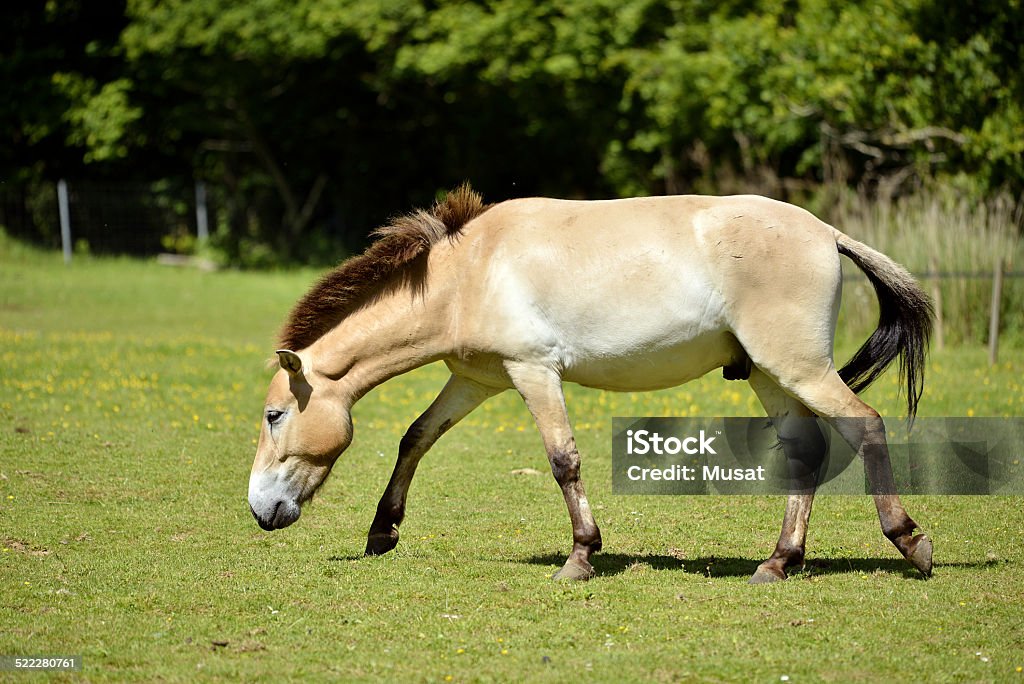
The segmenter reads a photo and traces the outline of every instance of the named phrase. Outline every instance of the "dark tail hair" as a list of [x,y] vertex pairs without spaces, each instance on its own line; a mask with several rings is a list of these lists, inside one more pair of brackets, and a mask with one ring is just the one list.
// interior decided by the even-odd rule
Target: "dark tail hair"
[[905,383],[908,414],[910,421],[915,417],[923,389],[925,365],[934,314],[931,302],[907,270],[883,254],[836,231],[838,251],[852,260],[865,274],[874,288],[879,302],[879,322],[876,330],[839,372],[841,378],[856,394],[865,389],[899,356],[899,374]]

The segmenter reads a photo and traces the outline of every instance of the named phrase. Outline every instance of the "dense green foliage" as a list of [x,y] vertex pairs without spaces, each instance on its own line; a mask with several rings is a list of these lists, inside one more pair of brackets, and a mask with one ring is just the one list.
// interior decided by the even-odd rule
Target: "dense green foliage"
[[51,0],[45,3],[7,3],[0,16],[13,38],[2,45],[0,176],[32,186],[62,176],[161,179],[204,179],[213,187],[219,245],[237,257],[262,244],[281,259],[360,246],[367,231],[390,214],[430,200],[437,191],[469,178],[492,200],[530,194],[590,197],[646,193],[750,189],[787,197],[826,182],[853,184],[868,192],[902,193],[938,176],[977,196],[1024,189],[1024,11],[1019,0],[960,3],[930,1],[850,3],[735,0],[729,2],[629,0],[491,1],[439,0],[261,0],[242,4],[217,0],[130,0],[125,4]]

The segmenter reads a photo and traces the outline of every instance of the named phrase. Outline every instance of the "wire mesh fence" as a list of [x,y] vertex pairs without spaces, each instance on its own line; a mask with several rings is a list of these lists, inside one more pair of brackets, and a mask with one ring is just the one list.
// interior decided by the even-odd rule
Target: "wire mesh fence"
[[21,186],[5,185],[0,192],[0,223],[10,235],[56,249],[62,248],[61,223],[66,221],[72,251],[105,254],[149,256],[164,252],[188,251],[194,245],[198,233],[195,185],[191,183],[164,180],[155,182],[78,180],[66,182],[66,215],[62,216],[59,198],[59,183],[41,183]]
[[[225,265],[247,268],[260,268],[299,264],[328,265],[365,247],[370,231],[388,216],[374,216],[374,202],[360,202],[360,197],[347,197],[335,187],[333,193],[324,192],[301,227],[283,221],[280,199],[271,187],[206,183],[187,178],[173,178],[156,181],[99,180],[70,178],[62,181],[0,182],[0,229],[13,237],[49,249],[105,255],[153,256],[159,254],[190,255],[199,251]],[[69,236],[62,244],[62,231]]]

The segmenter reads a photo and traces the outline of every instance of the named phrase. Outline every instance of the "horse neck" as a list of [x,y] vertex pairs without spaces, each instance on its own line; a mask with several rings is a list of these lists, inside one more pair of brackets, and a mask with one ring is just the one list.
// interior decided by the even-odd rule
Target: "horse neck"
[[348,316],[338,325],[310,347],[317,368],[326,376],[339,378],[344,385],[351,404],[375,387],[391,378],[442,358],[449,350],[449,329],[451,298],[424,285],[420,287],[396,287],[378,296]]

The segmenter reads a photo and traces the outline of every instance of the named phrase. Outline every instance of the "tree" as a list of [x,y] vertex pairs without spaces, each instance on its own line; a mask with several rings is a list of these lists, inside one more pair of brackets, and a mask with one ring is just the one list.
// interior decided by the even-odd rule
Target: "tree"
[[140,113],[129,101],[130,82],[124,78],[123,63],[118,56],[118,37],[127,22],[122,4],[81,0],[44,3],[5,3],[0,9],[0,21],[6,28],[8,38],[0,47],[0,176],[15,182],[73,171],[92,161],[111,161],[127,157],[134,124]]
[[780,195],[824,184],[852,184],[867,192],[904,193],[927,181],[951,182],[979,196],[1001,189],[1024,190],[1024,90],[1021,0],[970,4],[886,0],[837,4],[819,0],[561,0],[557,3],[526,0],[284,0],[129,0],[126,5],[70,0],[0,9],[16,38],[3,47],[0,117],[5,136],[0,155],[6,177],[18,183],[70,174],[207,180],[219,210],[218,243],[238,263],[334,258],[339,251],[361,248],[370,229],[395,212],[431,202],[438,192],[469,179],[491,200],[534,194],[591,197],[668,192],[754,190]]

